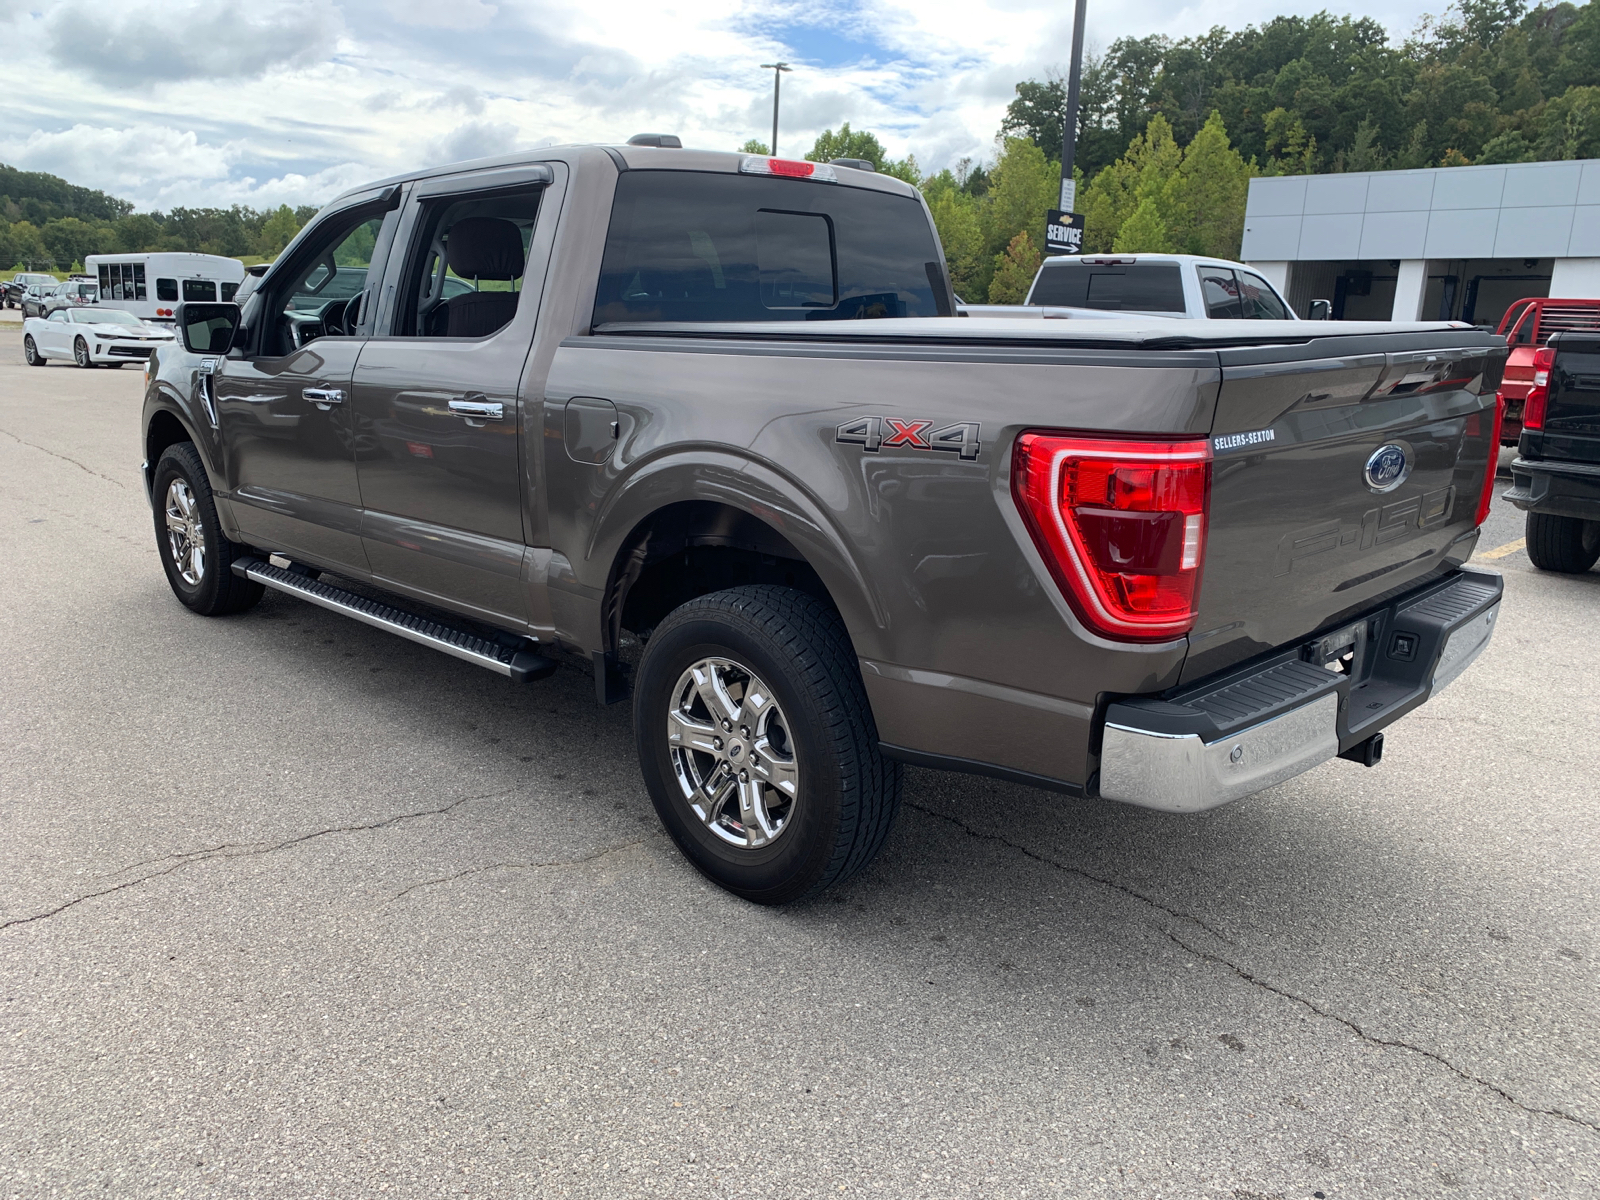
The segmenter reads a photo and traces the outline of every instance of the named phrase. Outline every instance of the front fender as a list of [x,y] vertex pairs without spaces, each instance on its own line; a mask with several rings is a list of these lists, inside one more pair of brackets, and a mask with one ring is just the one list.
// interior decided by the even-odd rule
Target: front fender
[[170,422],[176,422],[185,439],[193,444],[205,467],[225,533],[231,538],[238,534],[228,499],[229,495],[220,430],[201,398],[201,357],[174,345],[153,355],[149,385],[146,389],[141,420],[143,467],[147,496],[151,493],[155,463],[162,450],[179,439]]

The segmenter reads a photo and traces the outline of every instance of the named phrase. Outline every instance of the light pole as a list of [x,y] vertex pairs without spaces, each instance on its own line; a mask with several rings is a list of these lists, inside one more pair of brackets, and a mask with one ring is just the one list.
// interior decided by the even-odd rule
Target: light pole
[[1069,213],[1075,208],[1075,184],[1073,178],[1077,118],[1079,106],[1082,58],[1086,15],[1086,0],[1076,0],[1070,67],[1064,119],[1061,171],[1060,208]]
[[1046,254],[1075,254],[1081,252],[1085,225],[1083,218],[1072,211],[1076,205],[1075,185],[1073,173],[1086,9],[1086,0],[1076,0],[1069,79],[1063,123],[1061,173],[1058,209],[1046,212]]
[[774,69],[773,120],[773,129],[769,152],[772,157],[777,157],[777,141],[779,118],[779,107],[781,74],[792,71],[788,64],[780,61],[772,64],[761,64],[762,69]]

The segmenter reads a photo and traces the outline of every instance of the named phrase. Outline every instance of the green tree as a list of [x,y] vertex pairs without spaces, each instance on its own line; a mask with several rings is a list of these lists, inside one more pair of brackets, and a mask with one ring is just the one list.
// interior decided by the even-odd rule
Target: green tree
[[1174,249],[1168,227],[1160,212],[1160,208],[1155,197],[1145,196],[1131,215],[1122,224],[1116,236],[1112,249],[1118,253],[1170,253]]
[[1534,149],[1537,160],[1563,160],[1600,157],[1600,87],[1582,87],[1574,86],[1545,105],[1539,121],[1539,134]]
[[1289,175],[1314,173],[1318,164],[1316,136],[1308,133],[1300,116],[1282,107],[1278,107],[1267,114],[1264,123],[1264,139],[1267,157],[1263,173],[1270,175]]
[[115,233],[109,225],[91,223],[76,217],[64,217],[48,222],[40,232],[40,236],[51,259],[63,270],[70,269],[71,264],[79,262],[89,255],[113,249],[115,244]]
[[283,204],[263,222],[260,231],[255,240],[255,253],[269,259],[274,258],[283,250],[299,231],[301,224],[297,219],[293,210]]
[[1003,252],[995,256],[993,274],[988,290],[988,303],[1016,305],[1023,303],[1040,266],[1041,258],[1039,250],[1032,237],[1026,231],[1015,234]]
[[117,220],[114,224],[117,251],[128,253],[135,253],[157,249],[162,235],[161,223],[151,214],[131,214]]
[[1512,129],[1502,133],[1485,143],[1477,161],[1481,164],[1514,163],[1535,161],[1537,157],[1533,148],[1520,130]]
[[1158,114],[1150,122],[1145,132],[1132,139],[1123,157],[1100,172],[1083,195],[1082,211],[1086,219],[1085,250],[1097,253],[1113,251],[1121,225],[1149,198],[1161,212],[1167,182],[1181,165],[1182,153],[1165,118]]
[[827,162],[837,158],[855,158],[871,162],[877,172],[901,178],[915,186],[920,182],[920,174],[914,157],[910,156],[902,160],[891,160],[878,138],[868,130],[852,131],[849,122],[844,122],[838,131],[826,130],[817,137],[812,148],[805,156],[808,161]]
[[1059,199],[1060,163],[1051,162],[1033,142],[1022,138],[1006,138],[1001,156],[992,171],[983,224],[986,254],[1005,253],[1018,234],[1027,236],[1036,256],[1042,248],[1045,212],[1055,207]]
[[[1231,145],[1221,114],[1214,110],[1183,152],[1182,161],[1162,187],[1156,211],[1166,229],[1168,242],[1182,252],[1237,259],[1241,248],[1245,207],[1251,168]],[[1155,196],[1153,187],[1147,194]]]
[[765,156],[770,153],[766,142],[755,139],[751,139],[745,142],[739,149],[740,153]]
[[6,257],[26,270],[41,267],[52,257],[46,248],[38,230],[30,221],[22,220],[9,225],[7,232],[10,247]]
[[943,247],[952,286],[959,296],[975,300],[986,295],[993,272],[992,258],[986,255],[978,201],[954,185],[936,188],[928,199],[930,211]]

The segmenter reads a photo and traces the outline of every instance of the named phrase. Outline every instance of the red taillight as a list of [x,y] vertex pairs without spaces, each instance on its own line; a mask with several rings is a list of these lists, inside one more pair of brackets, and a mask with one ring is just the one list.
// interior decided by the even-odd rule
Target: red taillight
[[1524,404],[1522,424],[1524,428],[1537,430],[1542,429],[1548,400],[1549,373],[1554,364],[1555,352],[1553,347],[1548,346],[1537,349],[1533,361],[1533,383],[1526,397]]
[[1489,514],[1498,467],[1500,445],[1505,409],[1505,401],[1503,395],[1497,392],[1488,448],[1488,460],[1486,476],[1480,498],[1475,519],[1475,526],[1481,526]]
[[1159,641],[1181,636],[1193,627],[1204,553],[1212,458],[1209,441],[1141,442],[1029,433],[1018,437],[1013,458],[1013,494],[1038,548],[1077,615],[1094,632],[1116,640]]

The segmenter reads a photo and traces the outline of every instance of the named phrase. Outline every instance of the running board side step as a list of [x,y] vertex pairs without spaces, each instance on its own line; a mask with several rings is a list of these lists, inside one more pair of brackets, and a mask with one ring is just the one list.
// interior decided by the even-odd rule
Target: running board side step
[[242,557],[231,564],[234,574],[490,670],[521,684],[548,677],[557,670],[557,662],[533,651],[504,646],[469,631],[420,616],[355,593],[336,588],[299,573],[253,557]]

